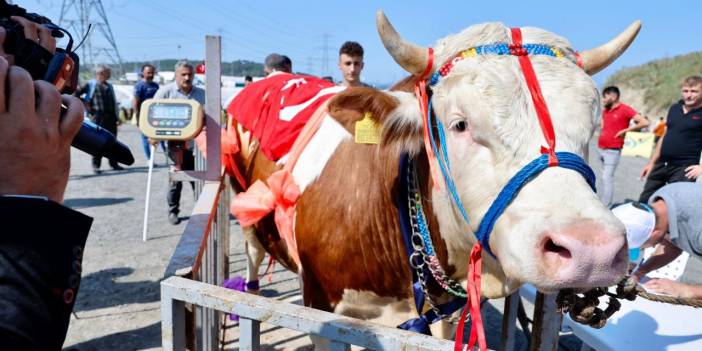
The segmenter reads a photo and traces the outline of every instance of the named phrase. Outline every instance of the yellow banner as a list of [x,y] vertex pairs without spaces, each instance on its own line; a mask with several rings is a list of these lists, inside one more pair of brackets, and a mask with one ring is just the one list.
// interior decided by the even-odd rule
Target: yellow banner
[[623,145],[622,154],[624,156],[635,156],[639,157],[650,158],[651,155],[655,146],[653,133],[633,132],[627,132],[625,136],[624,147]]

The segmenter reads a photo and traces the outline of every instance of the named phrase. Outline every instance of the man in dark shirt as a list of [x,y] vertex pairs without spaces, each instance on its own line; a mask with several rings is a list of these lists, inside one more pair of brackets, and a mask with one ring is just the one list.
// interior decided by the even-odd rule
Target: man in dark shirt
[[[94,123],[102,127],[117,136],[117,118],[116,100],[114,90],[111,84],[107,82],[111,76],[111,68],[101,65],[96,68],[96,79],[91,80],[78,89],[74,94],[79,97],[83,96],[87,111]],[[94,156],[92,161],[94,174],[101,174],[100,166],[102,157],[98,156]],[[113,170],[124,170],[116,161],[109,160],[109,163]]]
[[[34,81],[26,70],[13,65],[14,57],[6,53],[4,47],[5,31],[0,27],[0,120],[0,139],[8,142],[0,144],[0,205],[0,222],[4,225],[0,241],[0,347],[3,351],[26,350],[60,350],[65,338],[80,282],[82,256],[92,219],[62,205],[70,168],[70,146],[83,121],[83,106],[76,97],[60,94],[56,87],[45,81]],[[23,26],[25,38],[37,42],[53,55],[56,45],[49,29],[22,18],[12,18]],[[61,105],[65,105],[65,112],[61,112]]]
[[700,165],[700,156],[702,152],[702,76],[691,76],[684,80],[682,86],[682,100],[670,107],[667,119],[667,129],[657,143],[655,151],[648,163],[642,171],[641,176],[644,177],[648,176],[639,200],[641,202],[647,202],[650,196],[657,190],[668,183],[684,181],[693,182],[702,174],[702,165]]

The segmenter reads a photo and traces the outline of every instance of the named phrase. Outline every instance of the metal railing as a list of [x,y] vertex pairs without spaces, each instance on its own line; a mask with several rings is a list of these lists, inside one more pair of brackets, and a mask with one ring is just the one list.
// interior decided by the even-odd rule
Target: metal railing
[[[226,178],[218,182],[205,182],[180,241],[173,255],[166,271],[165,277],[174,276],[212,285],[220,286],[228,275],[229,223],[229,188],[226,183]],[[183,336],[189,349],[208,350],[218,350],[221,321],[221,316],[218,312],[193,305],[188,307],[188,311],[183,313],[187,321]]]
[[163,350],[185,350],[185,304],[192,304],[223,312],[236,312],[240,318],[240,350],[260,350],[260,326],[261,322],[323,337],[331,341],[331,350],[346,350],[349,345],[355,345],[374,350],[453,350],[453,342],[372,323],[331,313],[224,288],[177,277],[171,277],[161,283],[161,303]]

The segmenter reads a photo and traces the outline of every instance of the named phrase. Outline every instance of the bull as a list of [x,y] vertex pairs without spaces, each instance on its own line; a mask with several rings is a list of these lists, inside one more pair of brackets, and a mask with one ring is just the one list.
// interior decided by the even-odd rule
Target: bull
[[[416,315],[412,302],[412,278],[398,220],[397,201],[403,192],[398,165],[404,154],[416,160],[417,189],[437,259],[449,279],[465,284],[467,261],[479,222],[501,189],[522,167],[538,156],[544,143],[525,78],[516,56],[479,55],[455,62],[450,71],[431,87],[434,116],[446,128],[444,145],[457,195],[471,221],[465,221],[445,187],[436,187],[432,180],[423,137],[423,115],[415,95],[407,91],[423,73],[432,73],[461,52],[487,44],[511,42],[510,29],[499,23],[478,24],[439,40],[434,47],[433,65],[427,49],[403,40],[381,11],[377,13],[377,27],[384,45],[396,62],[413,75],[387,93],[368,88],[349,88],[332,98],[321,126],[301,155],[292,175],[301,192],[295,209],[294,228],[298,259],[291,254],[279,234],[272,214],[244,229],[249,281],[255,281],[265,251],[299,276],[305,306],[395,326]],[[570,169],[550,167],[526,184],[495,223],[488,245],[492,254],[483,253],[481,293],[486,298],[505,297],[526,282],[547,293],[566,288],[584,289],[611,285],[624,277],[628,263],[624,226],[604,207],[583,177]],[[558,55],[535,55],[530,58],[550,113],[557,142],[555,151],[565,151],[584,157],[600,112],[599,94],[590,76],[606,67],[625,51],[640,30],[637,21],[606,45],[577,54],[564,38],[538,28],[522,27],[523,42],[541,44],[558,51]],[[241,150],[234,162],[248,184],[264,179],[283,166],[257,152],[256,143],[240,130]],[[380,145],[355,143],[354,124],[370,112],[382,131]],[[434,286],[428,290],[437,301],[447,301],[450,295]],[[432,326],[434,334],[447,338],[452,329],[440,324]]]

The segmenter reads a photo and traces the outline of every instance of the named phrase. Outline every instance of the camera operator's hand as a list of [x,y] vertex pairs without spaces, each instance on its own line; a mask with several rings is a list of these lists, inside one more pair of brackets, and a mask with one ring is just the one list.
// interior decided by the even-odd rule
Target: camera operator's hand
[[56,47],[56,43],[55,38],[51,34],[50,30],[34,22],[28,20],[22,17],[14,16],[9,17],[22,26],[24,30],[24,34],[25,38],[29,39],[38,43],[50,52],[54,54]]
[[[13,16],[10,19],[22,25],[25,38],[37,42],[51,53],[54,53],[56,49],[56,39],[51,36],[51,31],[36,23],[21,17]],[[14,62],[14,56],[5,52],[3,43],[4,44],[6,36],[6,28],[0,27],[0,56],[5,57],[9,62],[11,66]]]
[[[0,195],[28,195],[45,196],[58,203],[62,203],[70,166],[70,152],[71,142],[81,126],[83,118],[83,106],[79,99],[67,95],[61,96],[56,88],[48,82],[40,81],[33,81],[28,72],[19,67],[9,65],[7,60],[0,57],[0,163]],[[61,102],[68,108],[61,118]]]

